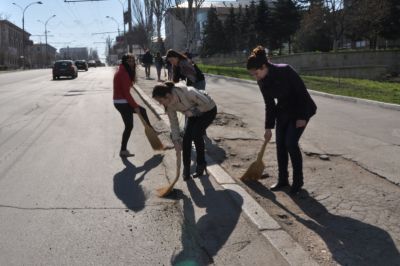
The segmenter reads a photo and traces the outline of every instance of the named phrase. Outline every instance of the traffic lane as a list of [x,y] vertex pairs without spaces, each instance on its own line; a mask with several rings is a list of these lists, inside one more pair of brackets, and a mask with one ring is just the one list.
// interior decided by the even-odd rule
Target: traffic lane
[[88,93],[71,96],[63,96],[63,100],[59,103],[42,118],[32,122],[31,134],[16,134],[13,142],[15,146],[7,159],[8,163],[2,160],[0,187],[0,234],[2,239],[0,247],[3,261],[18,264],[48,262],[56,264],[85,264],[89,262],[99,264],[111,264],[117,260],[128,264],[147,265],[161,262],[167,264],[173,251],[181,249],[180,232],[180,216],[174,202],[161,200],[153,194],[155,190],[162,183],[166,182],[161,156],[155,156],[144,135],[144,129],[137,119],[129,147],[137,156],[122,162],[118,155],[123,125],[122,120],[112,104],[111,90],[92,92],[113,76],[107,72],[98,71],[102,77],[93,81]]

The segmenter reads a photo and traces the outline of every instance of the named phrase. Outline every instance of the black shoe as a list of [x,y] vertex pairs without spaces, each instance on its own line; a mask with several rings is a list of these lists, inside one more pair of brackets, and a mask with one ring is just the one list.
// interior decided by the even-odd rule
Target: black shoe
[[289,183],[286,181],[278,181],[278,182],[270,187],[270,190],[273,191],[278,191],[283,189],[284,188],[289,186]]
[[303,182],[296,184],[294,184],[292,185],[289,193],[292,195],[295,195],[299,193],[300,192],[303,185]]
[[199,177],[204,175],[204,173],[208,175],[207,166],[207,164],[200,164],[196,166],[196,174],[192,176],[195,178]]
[[189,171],[184,168],[183,171],[183,172],[182,176],[184,181],[186,181],[190,180],[191,176],[190,173],[190,169]]

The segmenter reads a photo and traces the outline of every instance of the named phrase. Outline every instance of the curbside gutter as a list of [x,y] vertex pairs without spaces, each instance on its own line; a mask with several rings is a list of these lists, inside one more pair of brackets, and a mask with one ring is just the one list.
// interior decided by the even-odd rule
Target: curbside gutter
[[[377,106],[383,108],[400,111],[400,105],[396,104],[386,103],[377,101],[358,98],[346,96],[336,95],[317,91],[313,90],[307,90],[311,93],[310,94],[328,98],[335,99],[352,102],[359,104],[372,105]],[[213,74],[204,74],[211,77],[222,78],[239,82],[257,85],[256,81],[242,79],[231,77]]]
[[[239,185],[234,178],[229,175],[221,166],[214,161],[206,153],[206,158],[210,165],[207,168],[210,174],[216,181],[220,185],[224,188],[234,192],[240,195],[243,199],[236,199],[234,193],[229,193],[235,202],[240,201],[238,202],[244,201],[239,206],[249,219],[257,228],[259,231],[275,248],[290,265],[318,265],[302,247],[285,231],[281,227],[256,201],[256,200]],[[135,85],[134,89],[146,104],[154,113],[156,116],[168,125],[169,125],[169,120],[162,107],[155,103],[155,101],[146,94],[139,86]]]

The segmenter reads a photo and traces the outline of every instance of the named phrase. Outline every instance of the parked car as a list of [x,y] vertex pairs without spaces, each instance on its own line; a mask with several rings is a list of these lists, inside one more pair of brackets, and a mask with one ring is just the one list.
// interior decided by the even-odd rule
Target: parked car
[[88,66],[91,67],[96,67],[97,65],[95,60],[89,60],[88,62]]
[[73,78],[76,78],[78,75],[78,70],[75,64],[72,60],[59,60],[54,63],[52,71],[53,75],[53,80],[59,79],[61,76],[65,76]]
[[75,63],[76,67],[77,65],[78,70],[83,70],[88,71],[88,62],[87,64],[86,60],[76,60]]

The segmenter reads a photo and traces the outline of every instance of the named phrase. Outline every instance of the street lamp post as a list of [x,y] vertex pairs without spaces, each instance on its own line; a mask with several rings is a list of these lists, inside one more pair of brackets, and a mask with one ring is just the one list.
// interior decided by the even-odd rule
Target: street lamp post
[[29,4],[23,8],[19,5],[15,3],[11,3],[14,5],[20,8],[21,9],[23,14],[22,15],[23,38],[22,39],[22,53],[23,53],[22,57],[23,69],[25,69],[25,37],[24,20],[24,16],[26,9],[32,5],[37,4],[44,4],[40,1],[36,1],[38,2],[33,2]]
[[118,21],[113,17],[109,16],[106,16],[106,18],[108,18],[114,21],[117,25],[118,33],[118,37],[120,34],[120,30]]
[[45,23],[44,23],[40,20],[37,21],[42,22],[40,23],[44,24],[45,28],[45,46],[46,44],[45,49],[45,63],[47,67],[48,65],[48,49],[47,45],[48,47],[47,38],[47,23],[53,18],[57,16],[55,15],[53,15],[47,19]]

